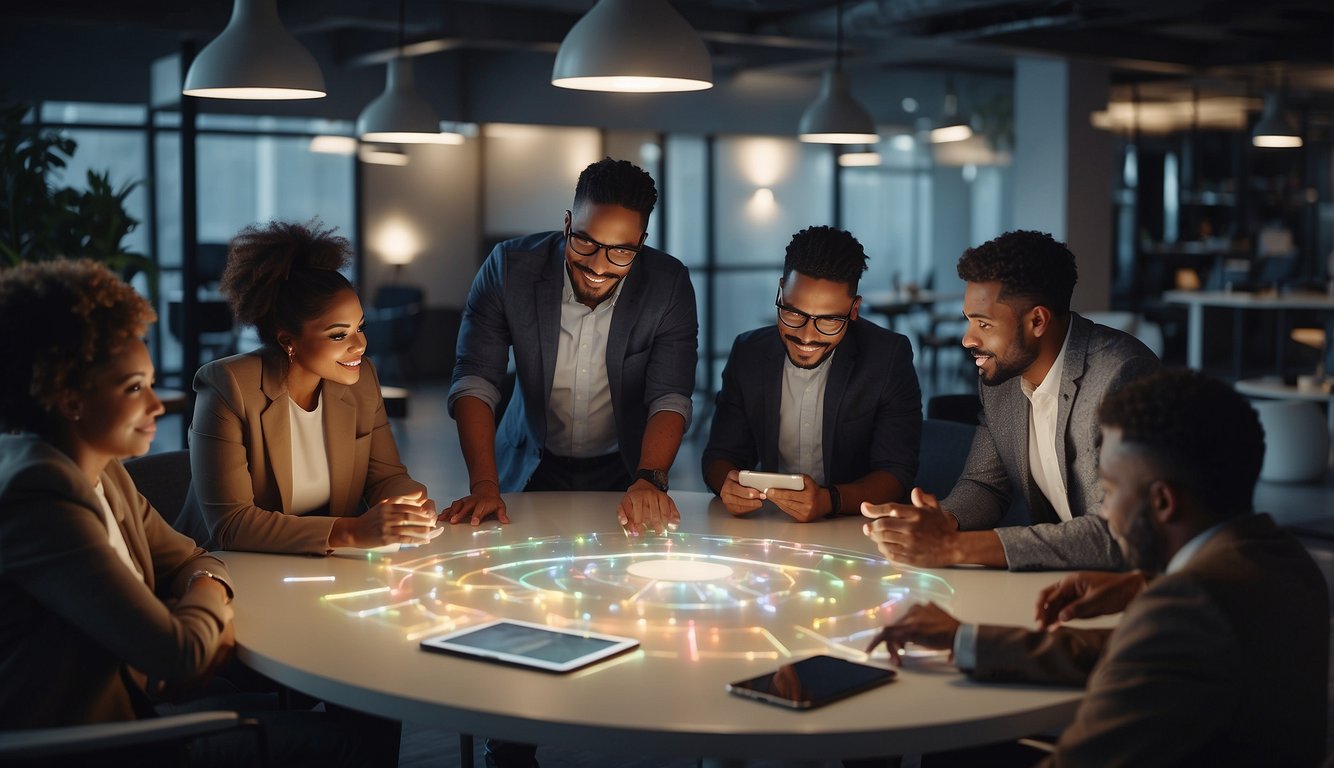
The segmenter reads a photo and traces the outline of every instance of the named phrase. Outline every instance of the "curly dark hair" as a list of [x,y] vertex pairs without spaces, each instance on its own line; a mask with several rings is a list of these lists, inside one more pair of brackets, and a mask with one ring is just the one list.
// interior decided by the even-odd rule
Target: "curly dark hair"
[[1251,513],[1254,489],[1262,467],[1266,439],[1257,414],[1246,399],[1225,383],[1192,370],[1163,370],[1132,382],[1105,398],[1098,411],[1101,426],[1121,428],[1123,442],[1146,452],[1165,478],[1182,486],[1198,498],[1209,513],[1219,518]]
[[1064,243],[1056,241],[1050,234],[1034,231],[1018,230],[1003,234],[977,247],[967,249],[957,263],[957,274],[963,281],[975,283],[997,281],[1003,286],[998,300],[1008,303],[1023,303],[1021,311],[1038,305],[1045,306],[1058,316],[1069,312],[1071,296],[1078,278],[1075,257]]
[[0,423],[5,431],[28,431],[48,436],[54,426],[53,415],[63,392],[85,386],[91,370],[111,360],[129,340],[141,338],[157,315],[145,299],[103,265],[87,260],[55,260],[22,264],[0,271],[0,326],[9,330],[0,335],[0,356],[10,368],[11,375],[0,377]]
[[576,209],[585,202],[597,204],[613,204],[640,213],[645,227],[658,199],[656,188],[653,179],[646,171],[625,160],[614,160],[610,156],[585,167],[578,178],[573,204]]
[[867,257],[861,243],[849,232],[829,226],[811,226],[796,233],[786,248],[783,273],[785,279],[794,270],[806,276],[849,284],[849,296],[856,296],[861,275],[867,268]]
[[333,229],[323,229],[318,219],[305,224],[273,221],[263,228],[251,224],[230,240],[226,265],[220,280],[220,288],[239,323],[253,325],[266,345],[277,347],[280,330],[298,335],[305,322],[321,314],[342,290],[356,290],[338,270],[346,266],[351,258],[351,246],[347,239],[333,234]]

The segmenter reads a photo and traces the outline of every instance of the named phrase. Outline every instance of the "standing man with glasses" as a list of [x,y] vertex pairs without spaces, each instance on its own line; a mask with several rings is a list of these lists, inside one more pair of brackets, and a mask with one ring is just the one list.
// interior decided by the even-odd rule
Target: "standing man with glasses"
[[[708,444],[702,458],[704,478],[734,516],[758,510],[766,498],[799,522],[858,513],[861,502],[881,503],[903,499],[916,474],[922,421],[920,391],[907,338],[859,317],[858,283],[868,260],[861,244],[847,231],[817,225],[796,233],[788,246],[776,301],[776,323],[737,336],[724,371]],[[803,475],[801,490],[753,489],[738,483],[742,468]]]
[[[475,277],[463,315],[448,406],[457,423],[471,490],[445,510],[450,522],[478,524],[490,516],[509,523],[501,492],[567,490],[624,491],[616,513],[627,533],[662,532],[679,520],[679,512],[668,495],[668,473],[692,414],[698,327],[694,292],[686,267],[670,255],[643,245],[657,194],[652,177],[631,163],[606,158],[587,167],[579,176],[571,210],[565,211],[563,230],[536,234],[499,243]],[[511,350],[516,374],[514,394],[497,426],[497,414]]]

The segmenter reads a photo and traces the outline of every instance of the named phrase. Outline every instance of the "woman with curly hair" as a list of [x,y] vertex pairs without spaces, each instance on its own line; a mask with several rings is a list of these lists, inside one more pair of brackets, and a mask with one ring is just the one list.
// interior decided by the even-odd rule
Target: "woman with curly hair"
[[[319,712],[278,711],[276,697],[238,694],[221,678],[203,686],[228,659],[235,642],[230,577],[224,563],[172,528],[138,491],[119,459],[147,453],[163,406],[153,391],[154,368],[142,336],[156,317],[148,302],[104,267],[89,261],[53,260],[0,270],[0,324],[12,331],[0,335],[0,355],[14,369],[0,380],[0,618],[0,722],[8,730],[131,720],[203,709],[238,709],[264,723],[269,756],[280,765],[373,765],[385,747],[379,732],[348,727],[361,721]],[[238,733],[198,739],[187,752],[174,747],[141,747],[94,756],[96,764],[254,765],[258,759],[252,735]]]
[[163,406],[152,390],[154,369],[142,336],[156,316],[147,302],[105,268],[88,261],[58,261],[24,264],[0,272],[0,324],[10,331],[0,335],[0,354],[11,368],[0,384],[0,532],[0,714],[5,727],[40,727],[135,719],[149,713],[148,695],[158,682],[181,684],[203,676],[224,657],[233,640],[229,578],[224,564],[172,529],[138,492],[118,459],[147,453]]
[[263,345],[259,350],[211,362],[199,370],[193,383],[198,396],[190,432],[192,487],[176,527],[213,548],[288,553],[326,554],[336,547],[423,543],[436,531],[436,509],[424,486],[411,478],[402,464],[389,425],[375,371],[365,353],[362,306],[352,285],[339,271],[350,259],[349,241],[312,225],[274,222],[263,228],[249,227],[232,239],[220,287],[239,323],[255,326]]

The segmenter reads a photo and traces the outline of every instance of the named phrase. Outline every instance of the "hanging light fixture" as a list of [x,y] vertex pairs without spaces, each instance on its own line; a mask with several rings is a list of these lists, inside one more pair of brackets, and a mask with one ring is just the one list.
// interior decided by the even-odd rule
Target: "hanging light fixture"
[[841,153],[838,157],[838,164],[843,167],[857,167],[878,166],[881,162],[881,155],[869,146],[863,145]]
[[824,73],[818,97],[803,113],[798,126],[798,137],[802,142],[837,144],[867,144],[879,142],[879,138],[873,121],[869,114],[852,96],[848,77],[842,70],[842,2],[838,2],[836,14],[836,46],[834,67]]
[[234,0],[233,15],[224,30],[199,53],[188,70],[182,93],[189,96],[230,99],[285,100],[321,98],[326,95],[323,77],[315,58],[286,31],[277,13],[276,0]]
[[947,143],[965,140],[973,136],[973,130],[966,116],[960,113],[952,76],[947,81],[942,114],[936,126],[930,131],[930,139],[932,143]]
[[405,15],[405,0],[399,0],[399,11],[396,56],[386,64],[386,89],[362,110],[356,122],[356,134],[365,142],[402,144],[407,143],[463,144],[462,134],[441,131],[440,120],[436,112],[416,89],[412,61],[403,55]]
[[1263,112],[1252,133],[1252,144],[1257,147],[1266,148],[1297,148],[1303,146],[1303,137],[1285,116],[1280,91],[1276,89],[1266,93]]
[[567,33],[558,51],[552,73],[552,84],[561,88],[615,92],[675,92],[704,90],[712,87],[712,66],[707,48],[689,23],[665,0],[599,0]]

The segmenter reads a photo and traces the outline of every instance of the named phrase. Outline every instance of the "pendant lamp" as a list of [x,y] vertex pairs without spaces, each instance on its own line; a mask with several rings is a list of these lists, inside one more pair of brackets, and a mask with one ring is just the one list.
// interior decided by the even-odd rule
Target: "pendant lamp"
[[693,28],[666,0],[599,0],[567,33],[558,51],[552,73],[552,85],[569,89],[614,92],[675,92],[704,90],[712,87],[712,67],[708,50]]
[[798,137],[802,142],[836,144],[867,144],[879,142],[879,138],[873,121],[869,114],[852,96],[848,77],[842,70],[842,2],[837,5],[836,26],[836,55],[834,68],[824,73],[819,96],[803,113],[798,126]]
[[380,143],[412,143],[463,144],[463,138],[460,134],[441,132],[440,118],[432,107],[420,94],[416,88],[412,61],[402,55],[404,35],[404,0],[400,0],[397,49],[396,57],[386,64],[386,89],[362,110],[356,122],[356,132],[362,141]]
[[930,139],[932,143],[947,143],[965,140],[973,136],[973,130],[967,118],[959,112],[957,95],[951,78],[947,83],[941,118],[930,133]]
[[1276,89],[1266,93],[1263,112],[1252,133],[1252,145],[1261,148],[1297,148],[1303,146],[1303,137],[1285,116],[1280,92]]
[[268,100],[287,100],[320,98],[326,95],[323,77],[315,58],[286,31],[277,13],[276,0],[234,0],[232,17],[224,30],[199,53],[189,68],[182,91],[185,95],[210,98]]

